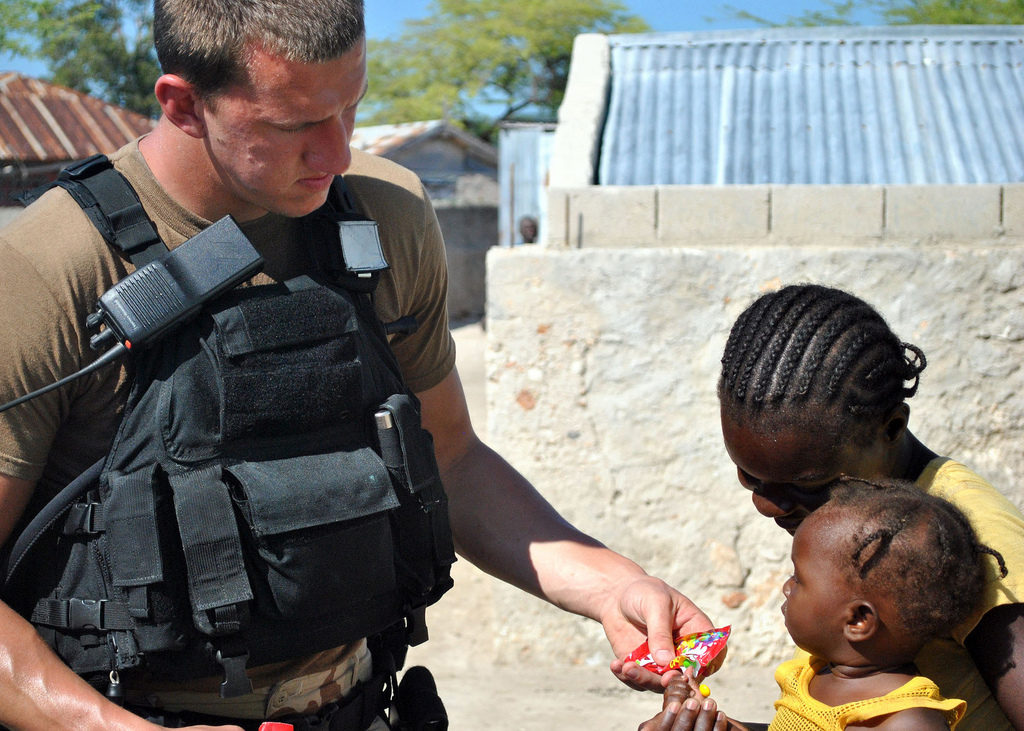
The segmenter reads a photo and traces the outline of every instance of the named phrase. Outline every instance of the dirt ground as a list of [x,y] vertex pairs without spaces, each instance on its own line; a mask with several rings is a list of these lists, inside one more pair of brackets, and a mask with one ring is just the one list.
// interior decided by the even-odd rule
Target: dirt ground
[[[482,664],[465,651],[482,640],[473,634],[472,617],[486,613],[473,607],[473,602],[488,601],[488,593],[479,589],[488,579],[463,561],[455,565],[456,588],[427,615],[432,640],[422,646],[411,649],[406,667],[422,663],[431,669],[448,712],[451,730],[539,731],[559,727],[595,730],[634,729],[661,709],[661,695],[634,691],[621,684],[605,666],[527,667],[521,664]],[[772,703],[779,693],[770,668],[727,662],[720,672],[707,681],[719,706],[735,719],[768,723],[773,715]],[[458,356],[458,366],[477,431],[484,433],[485,419],[484,331],[479,321],[454,327]]]
[[[472,647],[482,645],[468,618],[474,614],[473,601],[457,590],[466,588],[466,575],[472,571],[476,580],[488,580],[463,561],[456,565],[456,590],[428,612],[431,641],[411,649],[405,666],[424,665],[431,669],[448,713],[451,731],[475,731],[482,728],[498,731],[546,731],[552,728],[579,728],[591,731],[632,730],[661,710],[661,696],[655,693],[634,691],[619,682],[605,666],[529,666],[522,664],[486,664],[473,657]],[[729,662],[728,657],[722,669],[706,681],[720,707],[737,720],[768,723],[773,715],[772,703],[779,695],[770,668]]]

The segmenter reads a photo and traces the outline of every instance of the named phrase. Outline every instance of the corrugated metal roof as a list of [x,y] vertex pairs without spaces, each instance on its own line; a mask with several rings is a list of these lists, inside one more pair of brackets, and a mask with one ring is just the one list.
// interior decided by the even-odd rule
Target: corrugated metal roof
[[674,33],[611,36],[611,90],[599,161],[599,183],[613,185],[674,184],[858,184],[1014,182],[1024,180],[1024,26],[904,26],[879,28],[856,27]]
[[0,161],[32,163],[78,160],[97,153],[110,153],[140,135],[151,130],[156,123],[142,115],[106,103],[82,93],[27,77],[15,72],[0,72]]

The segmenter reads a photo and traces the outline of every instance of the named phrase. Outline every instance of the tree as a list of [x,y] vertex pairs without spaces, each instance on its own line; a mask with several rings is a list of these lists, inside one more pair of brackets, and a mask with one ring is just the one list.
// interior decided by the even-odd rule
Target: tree
[[360,123],[394,123],[447,117],[493,128],[493,123],[513,119],[553,120],[566,86],[573,41],[577,34],[587,32],[637,32],[648,30],[647,25],[614,0],[433,0],[426,18],[407,21],[399,38],[369,42],[369,92],[359,115]]
[[854,15],[858,13],[871,12],[887,24],[914,24],[937,25],[976,24],[1024,24],[1024,2],[1020,0],[823,0],[824,9],[809,10],[798,16],[792,16],[781,22],[772,21],[748,11],[726,6],[733,16],[768,26],[794,26],[855,25]]
[[149,116],[155,116],[159,110],[152,92],[159,70],[151,35],[150,3],[146,0],[3,0],[0,10],[0,50],[45,61],[50,75],[49,81],[72,88]]
[[889,2],[882,14],[893,24],[1017,24],[1024,23],[1024,3],[1018,0],[904,0],[901,2]]
[[[771,20],[765,17],[744,9],[740,9],[729,5],[724,6],[731,15],[739,19],[754,22],[760,25],[769,27],[786,26],[813,26],[852,25],[856,24],[852,19],[852,14],[857,8],[857,0],[838,1],[834,0],[823,0],[826,9],[816,10],[808,10],[798,16],[792,16],[781,22]],[[871,4],[871,0],[865,1]]]

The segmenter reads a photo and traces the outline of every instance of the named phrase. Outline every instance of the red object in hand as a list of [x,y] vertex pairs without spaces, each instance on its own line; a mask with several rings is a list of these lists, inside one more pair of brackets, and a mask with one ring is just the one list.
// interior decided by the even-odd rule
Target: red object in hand
[[668,665],[662,666],[654,662],[646,641],[624,659],[626,663],[634,662],[641,667],[662,675],[672,669],[693,668],[692,677],[696,680],[711,674],[717,670],[720,662],[715,665],[714,661],[725,647],[731,630],[731,625],[720,628],[675,638],[674,642],[677,655]]
[[292,724],[280,722],[264,722],[259,726],[259,731],[294,731],[294,727]]

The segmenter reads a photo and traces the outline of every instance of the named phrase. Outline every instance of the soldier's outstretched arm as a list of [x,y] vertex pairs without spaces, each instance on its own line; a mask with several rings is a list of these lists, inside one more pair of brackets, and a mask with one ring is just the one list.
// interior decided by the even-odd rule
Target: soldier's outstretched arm
[[[660,580],[647,574],[641,567],[570,525],[513,466],[482,442],[474,432],[457,370],[453,370],[440,384],[417,395],[422,402],[424,427],[433,434],[441,476],[448,494],[453,533],[458,553],[489,573],[569,611],[601,622],[617,659],[622,658],[647,638],[653,652],[672,659],[672,635],[711,629],[712,623],[689,599]],[[611,668],[622,681],[637,688],[660,689],[669,679],[615,660]]]

